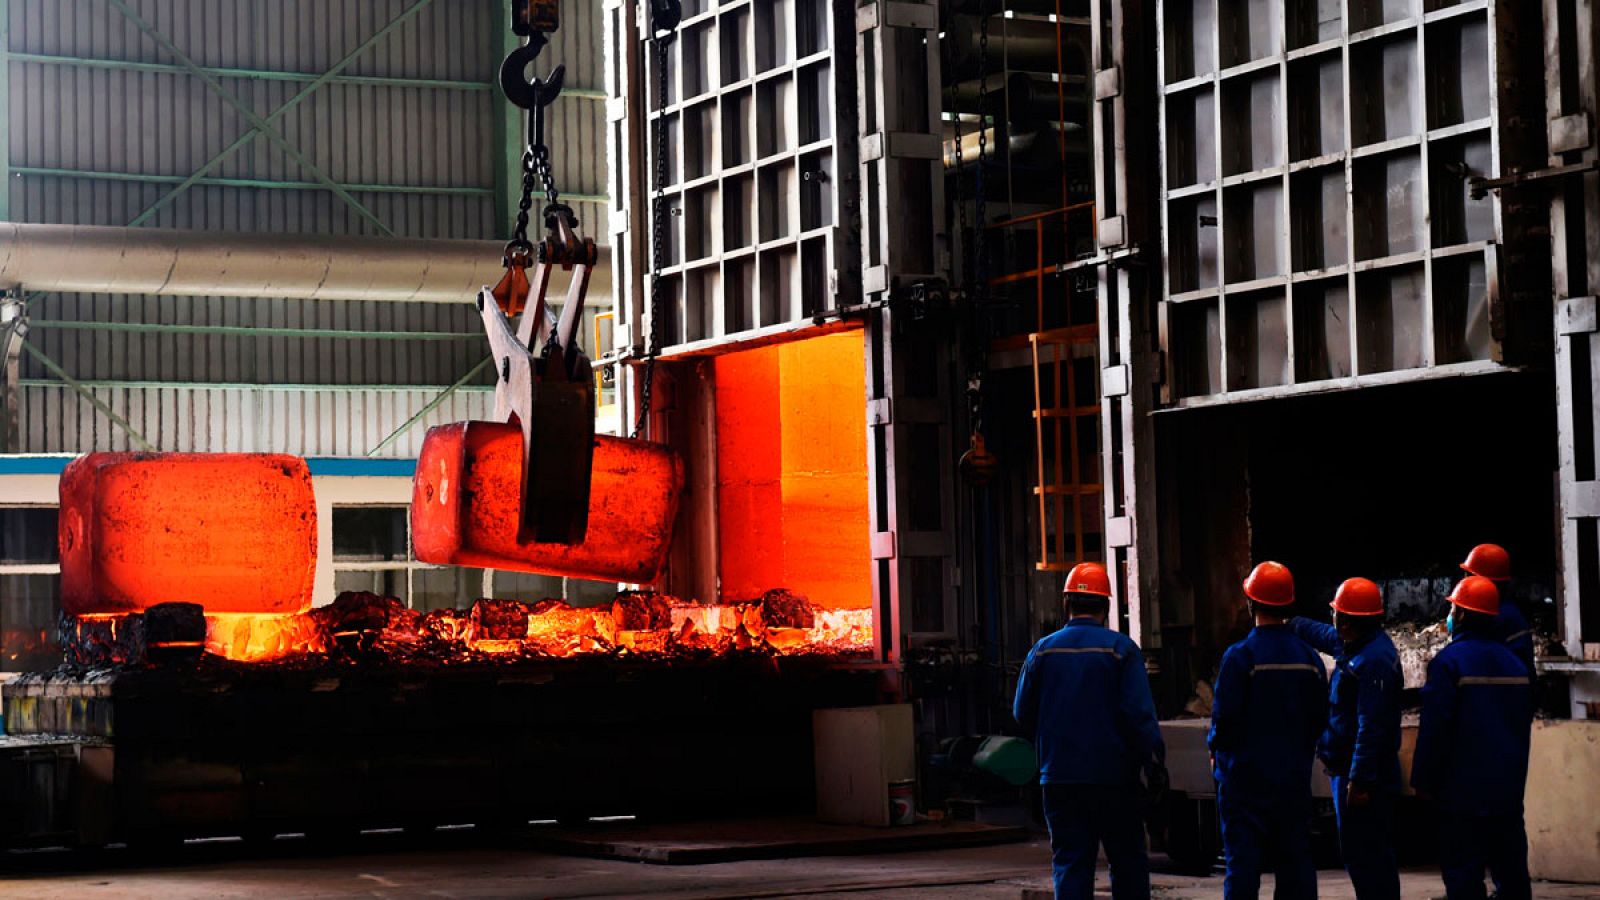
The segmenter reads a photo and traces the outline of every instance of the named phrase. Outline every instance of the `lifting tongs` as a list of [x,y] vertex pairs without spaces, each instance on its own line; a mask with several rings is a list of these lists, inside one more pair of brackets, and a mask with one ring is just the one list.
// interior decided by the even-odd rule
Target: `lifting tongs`
[[[506,57],[500,77],[509,101],[529,111],[529,142],[523,158],[524,178],[521,211],[503,260],[507,272],[495,287],[482,289],[477,300],[497,371],[496,416],[521,427],[523,442],[523,466],[518,541],[574,545],[584,541],[587,530],[595,431],[595,388],[590,361],[576,341],[589,280],[598,257],[595,242],[578,234],[578,221],[570,207],[558,201],[544,141],[545,109],[560,95],[565,67],[557,67],[548,79],[526,78],[524,71],[547,42],[546,33],[557,28],[557,3],[549,0],[512,0],[514,31],[530,40]],[[543,213],[546,235],[536,246],[528,241],[526,227],[536,175],[542,177],[547,201]],[[551,274],[557,266],[572,275],[558,321],[547,311],[546,294]]]

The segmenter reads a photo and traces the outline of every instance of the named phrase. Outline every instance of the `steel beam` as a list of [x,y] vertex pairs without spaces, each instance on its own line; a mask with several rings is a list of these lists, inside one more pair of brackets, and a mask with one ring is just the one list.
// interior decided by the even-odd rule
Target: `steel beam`
[[[493,357],[486,357],[454,383],[443,390],[411,417],[370,450],[365,456],[371,457],[375,456],[404,434],[441,404],[454,393],[467,387],[468,383],[489,367]],[[487,391],[493,388],[482,388]]]
[[21,446],[19,410],[20,406],[20,357],[23,343],[29,331],[26,303],[19,291],[11,290],[0,294],[0,452],[9,453],[19,452]]
[[[921,321],[898,302],[912,291],[932,292],[948,266],[943,244],[944,174],[940,164],[941,92],[937,3],[876,0],[855,6],[854,42],[837,41],[855,50],[858,155],[839,164],[854,167],[859,177],[861,232],[848,263],[862,274],[861,293],[870,310],[864,339],[872,590],[879,661],[899,666],[914,643],[957,637],[955,505],[951,357],[957,351],[935,316]],[[905,84],[927,85],[915,91],[902,90]]]
[[[63,370],[55,361],[32,344],[23,339],[22,347],[49,372],[88,402],[116,425],[129,435],[130,439],[142,449],[148,451],[155,451],[156,447],[145,439],[126,419],[93,394],[88,385],[75,379]],[[29,380],[21,379],[20,384],[28,384]]]
[[1157,131],[1154,0],[1125,0],[1093,6],[1093,74],[1097,83],[1121,85],[1116,91],[1096,92],[1091,133],[1097,136],[1094,166],[1098,242],[1110,261],[1097,269],[1102,384],[1121,384],[1126,389],[1115,396],[1108,391],[1101,397],[1106,562],[1113,584],[1112,625],[1126,631],[1148,651],[1160,647],[1159,570],[1157,555],[1154,430],[1150,414],[1156,406],[1160,358],[1154,348],[1154,305],[1157,295],[1149,266],[1137,265],[1138,256],[1160,259],[1155,186]]
[[[372,212],[332,180],[297,148],[287,142],[271,124],[270,119],[279,116],[326,82],[319,80],[308,85],[267,118],[263,118],[224,87],[215,77],[208,73],[163,34],[142,18],[123,0],[108,1],[143,33],[174,57],[187,70],[251,123],[253,128],[198,170],[191,178],[203,177],[231,153],[248,143],[259,133],[287,154],[319,183],[337,196],[385,235],[394,237],[394,232]],[[418,0],[324,74],[331,78],[392,30],[427,6],[432,0]],[[185,188],[181,186],[136,217],[130,224],[140,225]]]
[[[525,113],[518,107],[500,97],[493,117],[495,158],[494,172],[495,220],[495,236],[506,241],[511,237],[511,224],[517,210],[522,176],[521,160],[526,140]],[[502,58],[522,43],[511,28],[509,4],[498,1],[496,8],[495,27],[499,36],[498,49]]]
[[10,51],[9,14],[9,0],[0,0],[0,221],[10,220],[9,205],[11,186],[10,155],[10,136],[13,129],[9,114],[9,64],[13,57]]
[[[1571,657],[1590,660],[1600,657],[1600,621],[1594,572],[1600,571],[1600,528],[1589,500],[1600,481],[1600,332],[1592,314],[1600,288],[1600,176],[1593,172],[1569,179],[1551,195],[1550,225],[1555,309],[1554,324],[1557,413],[1560,548],[1557,590],[1560,636]],[[1549,166],[1600,161],[1600,137],[1594,126],[1600,119],[1600,58],[1600,20],[1592,0],[1543,0],[1546,115],[1550,123],[1580,115],[1588,120],[1582,147],[1549,155]]]
[[[168,185],[176,185],[185,190],[195,185],[278,190],[322,190],[326,185],[315,181],[290,181],[265,179],[179,176],[24,166],[11,168],[12,175],[27,177],[53,177]],[[399,193],[417,195],[467,196],[489,198],[495,195],[494,189],[459,186],[338,183],[338,187],[349,193]],[[573,195],[574,200],[591,199],[584,195]],[[133,225],[144,224],[136,219]]]
[[[72,380],[71,384],[40,378],[21,378],[18,383],[24,387],[49,387],[80,386],[84,388],[101,388],[147,390],[208,390],[286,392],[406,392],[435,391],[451,386],[436,384],[414,384],[404,385],[382,384],[270,383],[244,382],[201,382],[100,379]],[[468,392],[492,392],[493,386],[461,384],[455,391]]]
[[435,341],[466,340],[483,341],[482,332],[382,331],[366,331],[346,329],[321,329],[254,326],[231,326],[56,320],[29,320],[30,329],[46,330],[99,331],[121,333],[208,335],[246,337],[273,337],[354,340],[402,340]]
[[[130,72],[189,75],[193,73],[181,66],[168,64],[47,54],[12,52],[9,58],[17,62]],[[338,75],[327,79],[322,83],[393,88],[417,88],[473,92],[499,90],[498,83],[458,80],[356,75]],[[202,66],[202,71],[219,78],[298,83],[316,82],[325,77],[323,73]],[[560,97],[591,101],[603,101],[607,97],[602,89],[568,86],[563,88]]]
[[[34,53],[13,52],[9,57],[16,62],[129,72],[187,75],[193,74],[182,66],[170,64]],[[487,82],[378,76],[339,75],[326,79],[323,83],[381,87],[437,89],[476,92],[496,89],[497,85]],[[201,70],[217,78],[235,78],[249,80],[299,83],[316,82],[326,74],[209,66],[201,66]]]

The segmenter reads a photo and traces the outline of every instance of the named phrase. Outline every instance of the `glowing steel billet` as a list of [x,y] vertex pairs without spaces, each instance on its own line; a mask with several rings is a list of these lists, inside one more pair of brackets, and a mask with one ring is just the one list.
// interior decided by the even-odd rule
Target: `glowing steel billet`
[[521,497],[522,437],[518,427],[509,423],[467,422],[435,427],[428,432],[417,465],[411,511],[413,540],[417,559],[427,562],[561,575],[596,580],[649,584],[658,576],[666,560],[683,480],[683,465],[671,451],[659,444],[600,435],[595,440],[587,538],[577,545],[517,541]]
[[73,461],[61,475],[59,534],[62,611],[77,616],[140,611],[161,602],[179,601],[203,604],[207,613],[298,613],[310,607],[317,550],[316,510],[309,470],[304,458],[272,454],[94,453]]

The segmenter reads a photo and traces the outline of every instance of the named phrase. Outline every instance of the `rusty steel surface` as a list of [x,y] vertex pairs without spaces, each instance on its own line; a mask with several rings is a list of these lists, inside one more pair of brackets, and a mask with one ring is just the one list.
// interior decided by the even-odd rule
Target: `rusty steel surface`
[[522,495],[523,441],[519,427],[510,423],[465,422],[430,429],[417,465],[411,510],[413,538],[417,558],[424,562],[543,573],[598,580],[644,583],[654,582],[665,562],[684,479],[682,462],[666,446],[603,435],[595,437],[587,539],[574,545],[518,541]]
[[136,612],[167,601],[202,603],[208,612],[297,613],[310,607],[317,551],[316,509],[309,469],[303,458],[275,454],[92,453],[70,463],[61,476],[59,531],[62,609],[66,614],[78,616]]

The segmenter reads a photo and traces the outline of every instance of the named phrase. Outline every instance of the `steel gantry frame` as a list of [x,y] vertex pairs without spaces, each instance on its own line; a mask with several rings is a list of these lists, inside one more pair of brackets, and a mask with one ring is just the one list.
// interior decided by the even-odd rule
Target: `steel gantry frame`
[[1161,358],[1152,340],[1154,303],[1158,295],[1150,266],[1159,259],[1154,184],[1143,174],[1157,170],[1156,98],[1150,79],[1124,78],[1125,72],[1154,72],[1153,52],[1155,33],[1153,0],[1093,4],[1092,23],[1093,112],[1091,133],[1098,138],[1093,154],[1099,257],[1097,272],[1100,331],[1102,461],[1105,505],[1105,553],[1115,595],[1113,617],[1147,652],[1160,647],[1160,617],[1156,601],[1159,569],[1156,558],[1155,464],[1151,413],[1156,404]]

